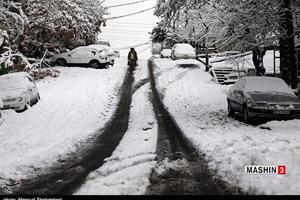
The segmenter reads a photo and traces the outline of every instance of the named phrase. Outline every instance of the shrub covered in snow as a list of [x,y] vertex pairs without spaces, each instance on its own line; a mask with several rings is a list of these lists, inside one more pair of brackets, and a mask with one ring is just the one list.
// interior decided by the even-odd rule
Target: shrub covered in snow
[[0,54],[0,66],[1,64],[2,68],[6,68],[9,71],[24,71],[29,70],[33,67],[32,66],[27,59],[22,53],[16,51],[12,51],[10,48],[6,47],[7,52],[6,50],[3,54]]
[[56,77],[54,78],[58,77],[60,72],[58,70],[51,68],[35,68],[31,70],[30,69],[29,74],[36,80],[44,79],[46,77]]
[[29,73],[35,80],[42,79],[48,76],[53,77],[57,77],[59,73],[59,71],[51,68],[40,68],[38,63],[31,64],[28,60],[26,56],[19,52],[14,51],[14,52],[9,48],[5,48],[8,50],[2,54],[0,54],[0,75],[6,74],[12,72],[20,72],[24,71]]

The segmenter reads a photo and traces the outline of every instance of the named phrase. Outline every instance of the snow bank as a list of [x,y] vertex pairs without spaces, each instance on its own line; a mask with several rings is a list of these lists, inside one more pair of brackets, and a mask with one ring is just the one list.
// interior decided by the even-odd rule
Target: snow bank
[[9,110],[3,112],[4,122],[0,127],[0,177],[4,179],[21,179],[27,176],[41,172],[44,168],[49,166],[70,152],[76,151],[77,147],[88,138],[97,130],[101,129],[109,121],[115,110],[119,100],[118,94],[123,82],[125,73],[127,68],[125,60],[118,60],[115,66],[107,70],[100,70],[80,68],[56,68],[61,72],[59,78],[48,78],[37,83],[40,92],[41,100],[34,106],[25,112],[19,113]]
[[[299,126],[300,120],[276,122],[271,122],[265,125],[269,127],[271,131],[248,125],[233,119],[227,117],[227,111],[226,94],[228,90],[228,86],[222,86],[217,84],[211,80],[211,76],[200,69],[190,70],[176,69],[174,63],[159,59],[154,61],[158,67],[155,69],[158,80],[157,82],[159,90],[164,93],[164,103],[168,110],[174,117],[185,135],[198,151],[205,153],[210,168],[216,171],[216,175],[221,177],[225,180],[232,184],[240,187],[249,193],[258,194],[300,194],[300,131]],[[287,175],[249,175],[245,174],[245,167],[251,165],[285,165],[287,168]]]

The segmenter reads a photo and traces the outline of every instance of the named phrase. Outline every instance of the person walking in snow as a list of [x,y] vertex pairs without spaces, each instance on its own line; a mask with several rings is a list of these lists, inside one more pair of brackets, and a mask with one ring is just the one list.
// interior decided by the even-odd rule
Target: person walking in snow
[[137,62],[138,58],[137,53],[134,48],[131,48],[128,54],[128,64],[131,70],[133,71],[135,66],[137,65]]

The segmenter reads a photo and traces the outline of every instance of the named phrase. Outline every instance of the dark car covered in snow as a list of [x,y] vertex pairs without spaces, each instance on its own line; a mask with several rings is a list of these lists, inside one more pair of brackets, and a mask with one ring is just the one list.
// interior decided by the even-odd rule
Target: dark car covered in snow
[[246,122],[259,119],[265,119],[269,120],[276,119],[280,120],[283,119],[300,118],[300,99],[296,96],[292,90],[283,80],[279,78],[267,77],[243,77],[236,82],[230,89],[227,95],[228,109],[228,114],[232,117],[238,112],[243,114],[243,120]]

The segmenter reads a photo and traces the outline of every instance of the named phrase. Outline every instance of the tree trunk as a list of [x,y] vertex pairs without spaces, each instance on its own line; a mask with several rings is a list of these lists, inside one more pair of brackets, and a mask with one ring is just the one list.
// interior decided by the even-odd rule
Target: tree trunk
[[263,60],[263,58],[265,54],[266,50],[263,48],[254,47],[254,49],[252,51],[253,54],[252,59],[254,65],[256,69],[256,72],[257,76],[264,76],[266,71],[264,67]]
[[298,72],[296,64],[295,53],[294,31],[293,20],[293,15],[292,11],[291,0],[281,0],[280,5],[280,14],[279,18],[280,22],[280,30],[281,34],[280,41],[280,62],[281,76],[293,89],[297,88],[298,80],[297,75],[298,77]]

